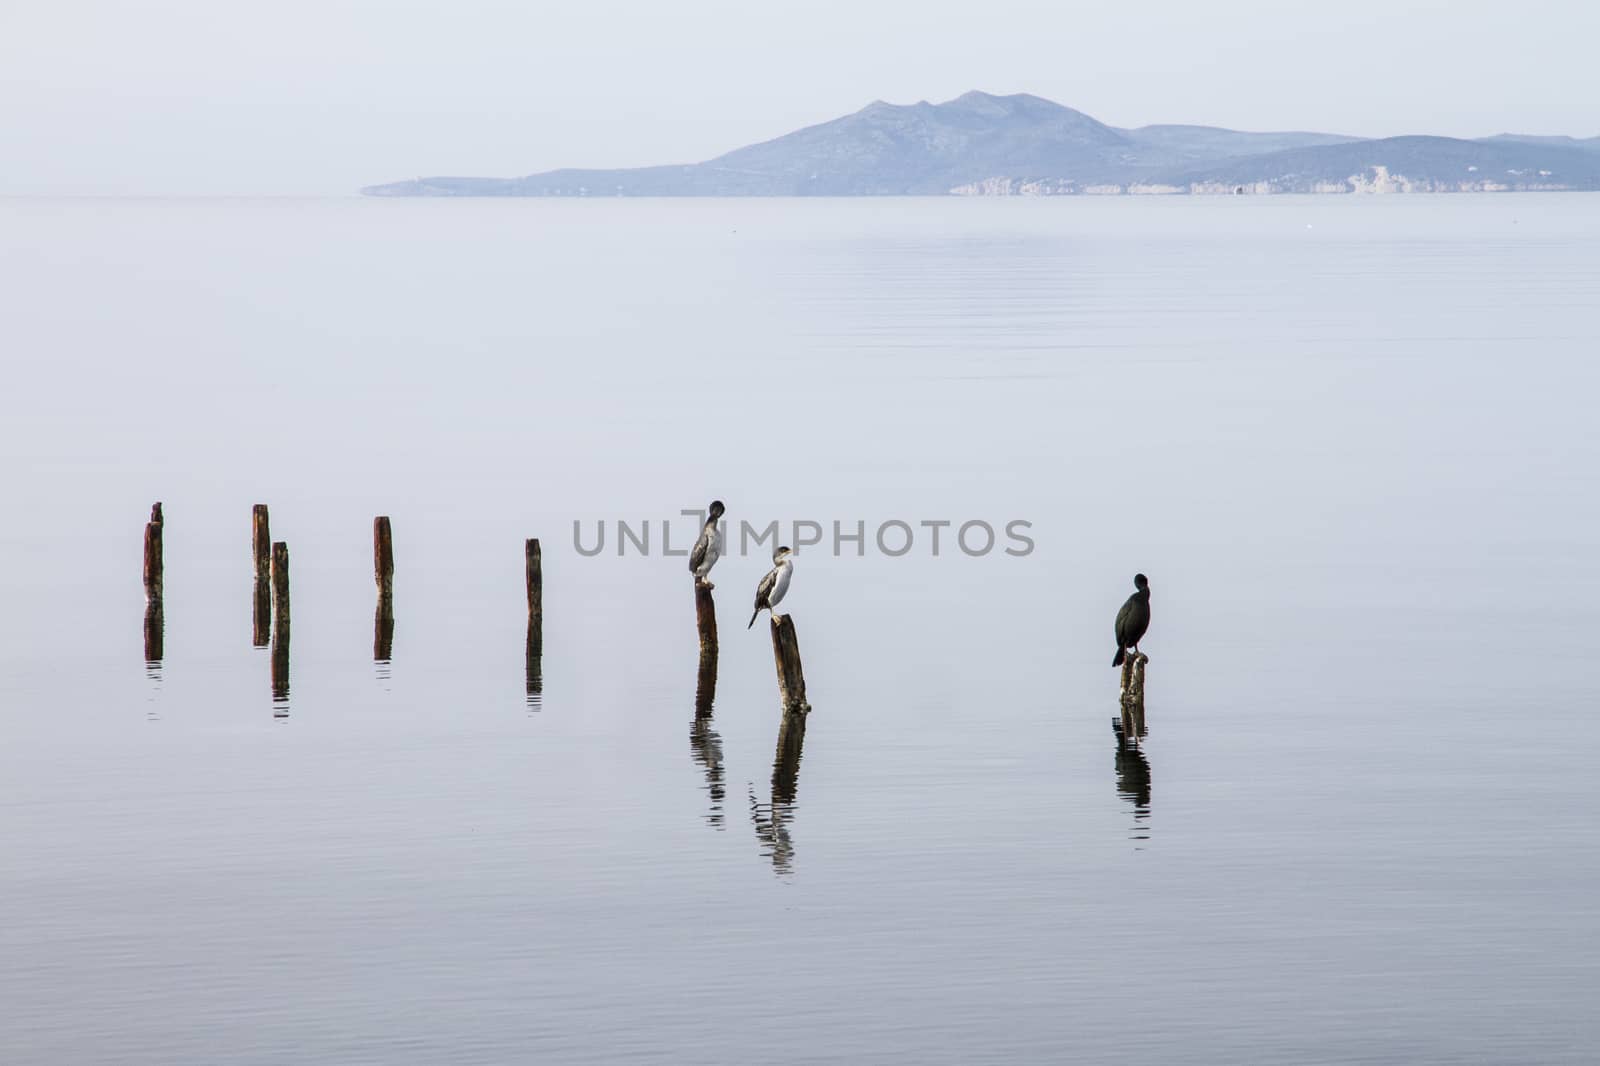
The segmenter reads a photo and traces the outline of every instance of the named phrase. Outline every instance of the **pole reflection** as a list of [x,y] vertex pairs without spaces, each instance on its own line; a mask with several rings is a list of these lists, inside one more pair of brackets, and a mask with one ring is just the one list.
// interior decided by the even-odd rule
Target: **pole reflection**
[[768,804],[761,804],[752,787],[749,797],[751,816],[763,856],[770,857],[776,874],[785,875],[793,873],[795,849],[790,827],[795,812],[799,769],[803,753],[807,716],[803,710],[784,714],[779,729]]
[[1117,743],[1114,762],[1118,794],[1132,806],[1135,821],[1130,830],[1130,838],[1136,840],[1148,840],[1150,836],[1151,790],[1151,772],[1148,760],[1136,738],[1130,739],[1131,729],[1125,728],[1129,721],[1125,717],[1123,721],[1113,720],[1113,728]]

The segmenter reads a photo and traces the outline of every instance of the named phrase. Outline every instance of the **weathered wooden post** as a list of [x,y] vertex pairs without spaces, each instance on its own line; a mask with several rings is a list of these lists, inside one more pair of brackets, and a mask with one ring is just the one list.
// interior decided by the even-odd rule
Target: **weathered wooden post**
[[271,583],[270,579],[272,547],[270,535],[268,507],[264,504],[257,504],[253,506],[252,523],[252,541],[255,578],[253,604],[253,647],[265,647],[269,644],[272,614]]
[[710,589],[697,581],[694,585],[696,612],[696,618],[700,649],[703,657],[708,651],[714,661],[718,652],[718,640],[714,600]]
[[144,622],[144,657],[147,664],[160,662],[164,656],[164,591],[163,524],[162,504],[158,502],[152,506],[150,519],[145,528],[143,566],[143,579],[147,600]]
[[542,560],[540,542],[536,537],[525,540],[525,578],[528,612],[526,646],[526,694],[529,707],[536,710],[540,705],[542,694]]
[[162,504],[158,502],[152,506],[150,519],[145,529],[143,571],[143,579],[148,602],[153,602],[162,600],[164,588],[163,541],[162,537],[163,523]]
[[694,588],[697,627],[699,640],[699,656],[695,706],[697,715],[708,716],[712,713],[717,677],[719,653],[714,601],[710,589],[695,581]]
[[374,519],[373,533],[374,549],[374,572],[377,591],[374,631],[374,661],[387,662],[391,659],[394,629],[393,598],[393,579],[394,565],[391,524],[388,516],[379,516]]
[[276,542],[272,545],[271,568],[274,619],[271,658],[271,673],[272,693],[275,704],[286,703],[289,693],[289,657],[291,621],[289,575],[289,557],[286,542]]
[[718,672],[718,658],[715,650],[708,651],[702,650],[699,657],[695,698],[695,712],[697,717],[709,718],[713,712]]
[[1145,668],[1149,658],[1141,653],[1135,653],[1124,657],[1121,676],[1120,699],[1123,729],[1126,736],[1136,744],[1138,738],[1146,735],[1144,696]]
[[806,697],[806,689],[796,631],[790,615],[785,614],[771,621],[771,631],[780,698],[785,713],[806,713],[811,709]]

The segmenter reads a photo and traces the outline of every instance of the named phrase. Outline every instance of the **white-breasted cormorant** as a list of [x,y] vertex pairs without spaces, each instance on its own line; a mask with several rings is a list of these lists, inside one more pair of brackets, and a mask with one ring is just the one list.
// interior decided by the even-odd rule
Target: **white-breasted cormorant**
[[775,618],[779,617],[775,610],[776,605],[783,599],[789,586],[793,567],[791,557],[793,553],[789,547],[779,546],[773,554],[774,566],[761,580],[756,591],[754,609],[750,622],[746,629],[751,628],[761,609],[768,609]]

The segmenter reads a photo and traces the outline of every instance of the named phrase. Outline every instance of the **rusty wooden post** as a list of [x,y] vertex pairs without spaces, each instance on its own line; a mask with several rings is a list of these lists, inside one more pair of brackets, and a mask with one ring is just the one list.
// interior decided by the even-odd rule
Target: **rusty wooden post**
[[771,631],[780,698],[785,713],[797,712],[804,713],[811,709],[806,697],[806,689],[796,631],[791,616],[786,614],[771,621]]
[[529,624],[538,623],[542,626],[542,562],[540,542],[537,538],[528,538],[525,543],[525,576]]
[[714,600],[708,587],[696,582],[694,586],[696,613],[696,618],[700,649],[703,657],[708,651],[714,660],[718,651],[718,639]]
[[695,699],[695,711],[697,717],[708,718],[712,715],[717,681],[718,659],[715,649],[709,652],[702,650],[699,657]]
[[709,716],[712,712],[717,676],[719,653],[714,601],[710,589],[696,581],[694,587],[697,626],[699,641],[699,657],[695,706],[697,715]]
[[1142,652],[1125,656],[1122,668],[1120,688],[1120,702],[1124,732],[1128,738],[1136,743],[1138,738],[1146,735],[1144,698],[1145,668],[1149,660]]
[[144,641],[144,657],[147,664],[159,663],[164,658],[164,577],[162,504],[158,502],[152,506],[150,518],[144,533],[143,579],[147,600],[143,631]]
[[253,506],[252,523],[252,542],[254,569],[253,626],[253,647],[265,647],[269,644],[272,614],[271,583],[271,565],[272,543],[270,537],[268,506],[264,504],[257,504]]
[[164,590],[163,531],[162,503],[157,502],[152,507],[150,519],[145,529],[143,571],[143,580],[148,601],[154,602],[162,599]]
[[525,540],[525,580],[527,600],[526,672],[526,695],[529,709],[539,709],[542,699],[542,560],[540,542],[536,537]]
[[274,608],[274,619],[271,658],[272,692],[275,704],[286,703],[289,692],[289,656],[291,621],[289,573],[289,557],[286,542],[276,542],[272,545],[271,568]]
[[376,516],[373,523],[374,573],[377,590],[374,630],[374,661],[385,662],[391,660],[394,629],[393,598],[393,581],[394,565],[391,524],[388,516]]

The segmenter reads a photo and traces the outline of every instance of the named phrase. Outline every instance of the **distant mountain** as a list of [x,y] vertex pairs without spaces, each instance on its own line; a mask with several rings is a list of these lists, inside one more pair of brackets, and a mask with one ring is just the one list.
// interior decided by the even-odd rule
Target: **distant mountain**
[[783,196],[1163,194],[1309,192],[1413,192],[1600,189],[1600,137],[1584,140],[1504,134],[1478,141],[1426,136],[1371,139],[1307,132],[1249,133],[1202,126],[1158,125],[1129,129],[1114,128],[1070,108],[1027,94],[999,96],[973,91],[941,104],[890,105],[879,100],[854,113],[699,163],[612,170],[563,169],[516,178],[430,177],[363,188],[371,196]]

